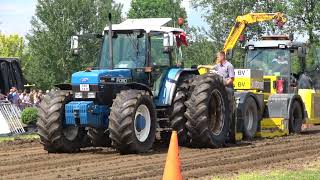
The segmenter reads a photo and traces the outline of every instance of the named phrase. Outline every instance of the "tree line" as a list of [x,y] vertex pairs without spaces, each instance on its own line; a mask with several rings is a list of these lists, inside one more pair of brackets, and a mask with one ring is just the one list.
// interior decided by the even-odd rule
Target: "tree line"
[[[9,56],[17,56],[21,58],[22,66],[23,71],[27,80],[35,84],[38,88],[47,89],[58,83],[69,82],[72,73],[86,68],[90,66],[95,66],[99,51],[100,41],[93,38],[80,39],[80,43],[83,49],[80,57],[75,57],[71,55],[70,48],[70,37],[75,34],[80,34],[101,33],[107,22],[109,12],[113,13],[113,23],[119,23],[125,18],[121,16],[123,9],[123,5],[110,0],[38,0],[36,8],[36,12],[31,21],[32,29],[25,39],[16,35],[8,36],[0,34],[0,56],[4,57]],[[130,8],[127,14],[127,18],[166,17],[170,17],[174,20],[171,25],[177,25],[176,21],[178,17],[183,17],[186,23],[183,27],[191,37],[189,46],[183,48],[183,52],[186,66],[202,64],[212,64],[214,53],[222,49],[225,40],[234,23],[236,16],[246,14],[252,12],[282,12],[286,14],[289,20],[281,31],[284,33],[300,33],[308,36],[308,46],[313,50],[309,54],[309,64],[315,63],[319,55],[316,50],[319,45],[319,37],[317,33],[320,28],[320,1],[314,0],[190,0],[191,7],[198,10],[208,27],[187,27],[188,19],[186,11],[181,5],[181,0],[132,0]],[[252,38],[268,32],[276,31],[274,24],[271,22],[267,22],[248,26],[245,33],[248,38]],[[236,67],[240,67],[244,53],[238,44],[236,49],[236,53],[234,57],[234,63]]]

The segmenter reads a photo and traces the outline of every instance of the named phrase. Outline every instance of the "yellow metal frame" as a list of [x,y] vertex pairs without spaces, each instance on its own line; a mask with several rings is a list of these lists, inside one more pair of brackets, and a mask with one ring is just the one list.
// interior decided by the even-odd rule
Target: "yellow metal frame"
[[288,120],[287,120],[283,118],[263,118],[261,121],[261,130],[257,132],[256,136],[266,138],[270,138],[284,136],[289,134],[289,125]]
[[319,113],[318,112],[314,112],[314,108],[315,104],[314,100],[315,98],[320,99],[320,93],[316,93],[314,90],[310,89],[299,89],[298,93],[301,97],[305,106],[308,116],[306,119],[305,125],[306,124],[320,124],[320,116],[315,113]]
[[283,23],[287,22],[287,18],[285,17],[283,13],[278,12],[276,13],[250,13],[242,16],[238,16],[236,19],[236,23],[235,24],[231,30],[226,41],[225,42],[223,50],[225,52],[229,49],[233,49],[241,34],[248,24],[252,24],[254,23],[267,21],[272,20],[276,20],[279,22]]
[[[247,25],[252,24],[259,22],[269,21],[271,20],[275,20],[284,24],[285,23],[287,22],[287,19],[283,13],[279,12],[275,13],[250,13],[245,15],[239,16],[236,18],[236,22],[234,26],[232,28],[224,44],[223,52],[224,51],[225,53],[229,49],[233,49],[241,34],[243,32]],[[207,69],[212,69],[213,65],[199,65],[198,68],[200,75],[206,73],[210,70]]]

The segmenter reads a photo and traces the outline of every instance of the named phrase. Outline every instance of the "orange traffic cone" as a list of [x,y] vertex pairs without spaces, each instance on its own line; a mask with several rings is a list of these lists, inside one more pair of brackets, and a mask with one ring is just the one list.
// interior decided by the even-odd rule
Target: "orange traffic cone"
[[182,180],[182,178],[180,168],[180,163],[179,152],[178,141],[177,132],[175,131],[173,131],[171,136],[170,143],[167,156],[164,172],[162,180]]

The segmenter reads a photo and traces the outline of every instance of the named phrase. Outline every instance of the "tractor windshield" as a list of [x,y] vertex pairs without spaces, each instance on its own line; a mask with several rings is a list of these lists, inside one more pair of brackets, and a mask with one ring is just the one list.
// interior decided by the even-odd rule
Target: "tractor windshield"
[[[145,63],[146,50],[145,45],[146,45],[145,40],[145,35],[139,32],[129,32],[131,33],[125,32],[115,32],[113,36],[113,56],[114,68],[137,68],[144,67]],[[108,68],[110,63],[109,56],[109,37],[107,32],[104,37],[99,65],[100,68]]]
[[285,75],[289,75],[290,70],[290,66],[289,62],[290,58],[290,50],[288,49],[265,48],[256,48],[252,50],[248,50],[248,52],[246,58],[246,67],[250,69],[256,69],[264,71],[264,75],[274,75],[278,76]]

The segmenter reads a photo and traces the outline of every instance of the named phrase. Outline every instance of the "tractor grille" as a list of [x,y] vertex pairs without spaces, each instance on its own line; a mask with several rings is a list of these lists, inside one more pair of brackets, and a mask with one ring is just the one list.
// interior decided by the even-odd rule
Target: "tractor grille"
[[271,82],[270,81],[272,80],[268,79],[264,79],[264,87],[263,92],[266,93],[270,93],[271,91]]

